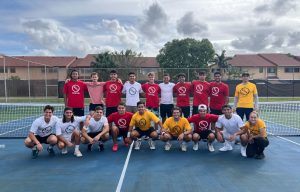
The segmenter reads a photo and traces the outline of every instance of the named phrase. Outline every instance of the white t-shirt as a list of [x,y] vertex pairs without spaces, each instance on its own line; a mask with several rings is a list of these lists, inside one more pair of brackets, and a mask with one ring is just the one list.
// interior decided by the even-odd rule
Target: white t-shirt
[[232,135],[238,131],[244,126],[244,122],[242,120],[239,115],[235,114],[232,114],[232,117],[229,119],[226,118],[225,115],[223,115],[219,116],[218,121],[216,123],[216,127],[219,128],[223,128],[225,132],[230,134],[231,135]]
[[132,85],[131,83],[127,81],[124,85],[123,88],[122,93],[126,94],[126,105],[129,106],[137,106],[137,102],[141,101],[140,100],[139,94],[143,92],[142,89],[141,84],[137,82],[134,82]]
[[62,135],[66,140],[71,141],[71,138],[72,134],[75,130],[79,130],[80,122],[84,122],[86,118],[86,116],[82,116],[80,117],[75,116],[74,119],[74,120],[72,123],[71,121],[63,123],[61,118],[56,125],[56,135]]
[[173,104],[173,88],[175,85],[174,83],[170,82],[168,84],[164,83],[160,83],[159,86],[161,90],[161,99],[160,103],[163,104]]
[[37,118],[33,123],[30,129],[30,132],[34,133],[34,135],[39,135],[41,137],[45,137],[53,133],[53,131],[56,125],[59,120],[59,118],[55,116],[51,116],[49,123],[46,123],[44,117],[44,116]]
[[105,125],[108,125],[108,121],[106,117],[102,116],[100,120],[97,121],[93,118],[90,119],[89,125],[87,129],[87,132],[89,132],[93,133],[102,131]]

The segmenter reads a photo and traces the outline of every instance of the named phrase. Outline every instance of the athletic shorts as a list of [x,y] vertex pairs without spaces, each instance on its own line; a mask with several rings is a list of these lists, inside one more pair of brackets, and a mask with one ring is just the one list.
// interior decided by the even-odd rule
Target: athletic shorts
[[118,137],[121,137],[126,138],[127,137],[128,129],[119,129],[121,128],[118,129],[119,131]]
[[73,108],[73,112],[74,116],[84,116],[84,108]]
[[94,104],[90,103],[89,107],[89,111],[95,111],[95,109],[97,106],[101,106],[104,110],[104,105],[102,104]]
[[129,112],[133,113],[137,112],[137,106],[126,106],[126,111]]
[[180,106],[180,107],[182,111],[182,113],[186,119],[187,118],[190,116],[190,106]]
[[150,134],[156,130],[152,127],[151,126],[148,130],[144,131],[137,127],[134,129],[134,130],[138,132],[140,136],[140,137],[145,136],[149,136],[150,138]]
[[111,114],[118,111],[117,108],[118,107],[106,107],[106,117],[107,117]]
[[192,115],[199,114],[198,106],[193,106],[192,113]]
[[50,134],[50,135],[44,137],[38,136],[40,135],[35,135],[38,141],[41,143],[49,144],[47,141],[47,140],[51,135],[55,135],[54,134]]
[[160,104],[160,114],[161,118],[172,117],[172,110],[174,106],[173,104]]
[[210,114],[221,115],[223,114],[221,108],[220,110],[214,109],[210,109]]
[[214,133],[210,130],[203,130],[205,131],[197,132],[193,132],[199,134],[200,135],[200,139],[207,140],[210,133]]
[[[91,132],[87,133],[89,137],[94,138],[95,137],[103,131],[98,131],[100,132]],[[101,136],[99,140],[100,142],[101,138]]]

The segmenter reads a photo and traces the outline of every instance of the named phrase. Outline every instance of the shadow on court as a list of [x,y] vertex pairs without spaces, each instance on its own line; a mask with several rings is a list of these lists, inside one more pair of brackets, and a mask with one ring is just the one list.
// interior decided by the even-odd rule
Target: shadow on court
[[[242,158],[240,154],[239,145],[235,145],[233,151],[227,152],[219,152],[218,150],[222,145],[218,143],[214,144],[216,152],[212,153],[208,152],[205,143],[201,143],[198,151],[193,151],[190,142],[188,152],[180,152],[178,143],[173,143],[171,150],[167,152],[163,150],[163,143],[157,142],[157,150],[151,152],[147,142],[143,142],[140,151],[132,151],[121,190],[125,192],[172,191],[250,191],[276,191],[295,192],[300,190],[300,168],[299,164],[300,158],[300,145],[275,137],[269,137],[270,144],[265,152],[266,158],[261,160]],[[73,149],[66,157],[58,154],[54,157],[49,157],[45,151],[35,160],[31,160],[31,151],[23,147],[23,139],[0,139],[0,149],[1,173],[0,178],[1,192],[6,191],[101,191],[109,192],[116,190],[129,148],[121,147],[117,153],[111,152],[111,142],[106,144],[106,150],[102,152],[94,151],[87,155],[86,146],[80,146],[84,156],[80,158],[73,157]],[[287,137],[292,141],[300,143],[300,137]]]

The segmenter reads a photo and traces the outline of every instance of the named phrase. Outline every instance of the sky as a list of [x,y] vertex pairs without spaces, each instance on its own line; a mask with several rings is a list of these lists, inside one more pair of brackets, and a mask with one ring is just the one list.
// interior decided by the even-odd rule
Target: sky
[[74,56],[83,57],[87,54],[99,53],[106,51],[119,51],[129,49],[147,56],[156,56],[165,44],[175,39],[193,38],[199,40],[206,38],[211,41],[217,54],[226,49],[226,55],[261,53],[290,53],[299,56],[300,40],[300,1],[294,0],[154,0],[41,0],[2,0],[0,8],[0,53],[8,55],[61,56]]

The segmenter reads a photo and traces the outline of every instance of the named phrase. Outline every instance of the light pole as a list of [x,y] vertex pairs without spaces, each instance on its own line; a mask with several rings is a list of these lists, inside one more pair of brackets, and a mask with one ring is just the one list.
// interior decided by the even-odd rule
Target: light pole
[[0,53],[0,58],[3,58],[3,63],[4,67],[3,65],[4,75],[4,85],[5,99],[6,104],[8,102],[7,93],[7,83],[6,79],[7,81],[6,70],[6,59],[5,55],[1,54]]

